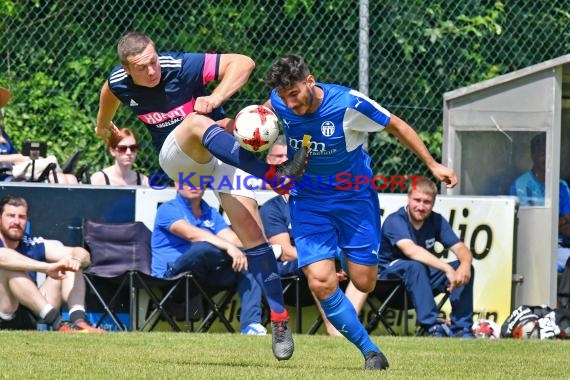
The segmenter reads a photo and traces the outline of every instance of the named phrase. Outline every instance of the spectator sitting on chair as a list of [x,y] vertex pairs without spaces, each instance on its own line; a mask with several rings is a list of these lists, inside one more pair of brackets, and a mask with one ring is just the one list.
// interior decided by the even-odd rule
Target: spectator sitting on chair
[[[300,273],[297,262],[297,253],[291,233],[290,213],[288,204],[289,194],[284,194],[271,199],[261,206],[260,213],[267,238],[274,247],[278,247],[276,253],[279,272],[280,276],[286,276]],[[287,147],[284,135],[280,135],[270,149],[266,157],[267,163],[277,165],[287,160]],[[347,287],[345,293],[356,309],[358,314],[366,300],[367,294],[360,291],[354,286],[352,282],[349,282]],[[330,322],[326,317],[317,299],[315,297],[315,304],[318,308],[326,328],[327,333],[332,336],[343,336]],[[347,280],[346,273],[342,272],[339,275],[339,280]]]
[[192,188],[186,185],[181,190],[177,182],[177,197],[160,205],[157,211],[152,238],[152,259],[151,270],[153,276],[165,278],[173,277],[186,271],[191,271],[197,280],[206,287],[225,288],[236,284],[241,303],[240,327],[242,334],[253,335],[266,335],[267,331],[261,323],[261,303],[262,289],[248,269],[246,256],[239,247],[241,243],[232,229],[228,227],[220,213],[203,200],[204,190]]
[[[533,167],[518,177],[513,183],[510,190],[510,194],[518,196],[519,200],[521,206],[544,206],[545,194],[545,162],[546,140],[546,133],[543,132],[533,137],[531,141],[530,150]],[[557,269],[560,274],[565,268],[570,257],[570,190],[566,181],[560,179],[559,184],[559,219],[558,232],[559,236]]]
[[114,157],[114,165],[105,168],[91,175],[90,179],[90,183],[94,185],[104,185],[127,186],[139,185],[147,186],[148,182],[148,178],[140,172],[131,169],[136,159],[138,148],[136,136],[133,131],[128,128],[121,128],[117,134],[112,134],[109,138],[107,145],[109,153]]
[[[7,89],[0,87],[0,163],[6,164],[10,167],[5,169],[0,173],[0,181],[5,181],[9,182],[19,180],[12,175],[12,166],[18,164],[25,164],[31,161],[30,157],[23,155],[19,153],[10,139],[4,128],[2,108],[7,104],[11,97],[11,93]],[[77,184],[78,182],[75,176],[71,174],[66,174],[56,171],[57,179],[57,183],[64,184]],[[53,173],[50,173],[49,179],[51,183],[55,183]]]
[[[68,247],[55,240],[44,240],[38,237],[32,237],[25,234],[28,217],[28,206],[25,199],[17,196],[8,195],[0,198],[0,329],[36,329],[36,316],[56,331],[65,332],[103,332],[102,329],[92,327],[87,321],[85,309],[85,286],[81,270],[90,264],[90,254],[81,247]],[[71,323],[63,322],[58,310],[62,302],[67,302]],[[38,290],[36,283],[36,272],[43,272],[48,276]]]
[[[436,337],[449,336],[474,338],[471,330],[473,311],[473,285],[474,271],[472,265],[472,254],[468,247],[456,236],[447,220],[440,214],[432,211],[437,193],[437,186],[429,179],[421,178],[408,187],[408,205],[387,217],[382,227],[381,253],[379,259],[380,279],[398,278],[403,281],[416,311],[417,322],[429,334]],[[450,300],[452,308],[450,327],[437,321],[438,310],[434,299],[434,293],[441,293],[450,292]],[[437,241],[455,254],[458,260],[447,263],[435,256],[434,246]]]

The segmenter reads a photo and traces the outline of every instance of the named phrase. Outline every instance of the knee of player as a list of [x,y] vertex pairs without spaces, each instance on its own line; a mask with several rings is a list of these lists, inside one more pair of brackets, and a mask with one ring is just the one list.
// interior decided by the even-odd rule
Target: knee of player
[[196,113],[192,113],[187,116],[179,126],[185,130],[192,135],[197,136],[202,136],[208,127],[209,127],[215,123],[214,120],[204,115]]
[[309,286],[311,290],[317,298],[322,301],[330,297],[335,291],[338,287],[338,283],[334,283],[330,281],[321,281],[314,279],[309,282]]

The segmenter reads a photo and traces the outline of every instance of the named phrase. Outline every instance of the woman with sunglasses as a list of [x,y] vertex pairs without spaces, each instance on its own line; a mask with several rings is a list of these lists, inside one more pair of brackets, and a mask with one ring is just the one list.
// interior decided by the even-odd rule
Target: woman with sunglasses
[[91,185],[107,185],[122,186],[147,185],[148,181],[147,177],[141,173],[133,170],[132,169],[138,150],[137,140],[133,131],[128,128],[121,128],[118,135],[113,135],[108,142],[108,148],[109,152],[115,159],[115,164],[94,173],[90,178]]

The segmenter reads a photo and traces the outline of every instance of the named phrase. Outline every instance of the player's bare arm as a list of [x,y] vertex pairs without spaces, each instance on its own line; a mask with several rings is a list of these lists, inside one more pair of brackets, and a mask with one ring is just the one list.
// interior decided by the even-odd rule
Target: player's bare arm
[[197,98],[194,106],[194,110],[199,113],[208,114],[221,105],[235,93],[246,83],[255,67],[254,61],[247,56],[239,54],[224,54],[220,55],[219,76],[220,81],[211,94],[207,96]]
[[107,82],[105,82],[101,90],[100,95],[99,108],[97,116],[96,134],[101,137],[106,142],[108,138],[108,133],[118,134],[119,133],[118,129],[112,121],[112,120],[121,104],[119,99],[111,92]]
[[448,188],[453,188],[457,183],[457,177],[453,170],[437,162],[430,153],[425,145],[416,132],[404,121],[397,116],[392,114],[390,122],[386,128],[386,131],[398,138],[403,144],[421,159],[436,178],[441,181],[446,183]]

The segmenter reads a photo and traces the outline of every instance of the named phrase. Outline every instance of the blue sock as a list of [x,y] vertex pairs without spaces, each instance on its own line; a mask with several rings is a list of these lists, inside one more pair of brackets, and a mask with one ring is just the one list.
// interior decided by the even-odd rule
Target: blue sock
[[217,158],[230,165],[241,169],[253,175],[258,178],[263,178],[265,173],[269,170],[270,166],[262,161],[253,153],[241,148],[235,138],[219,126],[213,123],[205,132],[202,138],[203,145]]
[[276,260],[270,245],[266,243],[246,250],[245,250],[248,260],[249,271],[254,275],[257,282],[261,285],[264,290],[270,309],[276,313],[282,313],[285,309],[281,281],[278,271]]
[[354,307],[350,301],[345,295],[339,287],[335,292],[327,299],[320,302],[326,316],[336,329],[340,332],[351,342],[357,346],[364,356],[371,352],[380,352],[379,348],[373,343],[364,327],[360,321]]

